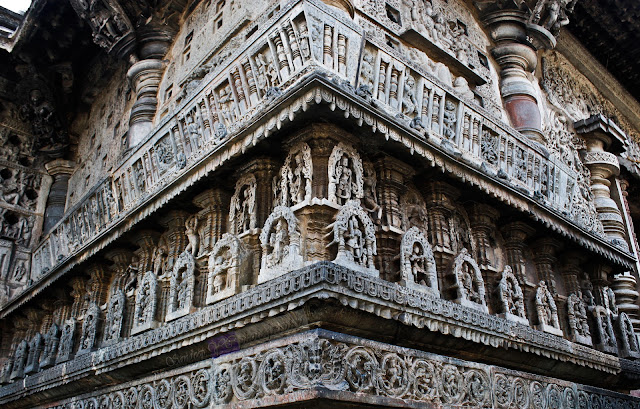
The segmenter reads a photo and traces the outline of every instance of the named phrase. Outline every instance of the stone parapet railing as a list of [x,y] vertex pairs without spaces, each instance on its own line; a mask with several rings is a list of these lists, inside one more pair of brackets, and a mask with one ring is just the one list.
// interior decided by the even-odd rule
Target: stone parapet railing
[[[43,370],[0,388],[0,405],[90,376],[109,373],[125,366],[195,345],[203,340],[261,322],[283,311],[291,311],[315,299],[332,299],[386,319],[395,319],[406,325],[421,328],[426,332],[436,332],[497,348],[514,349],[597,371],[602,374],[618,374],[621,369],[621,359],[569,341],[561,337],[538,331],[527,326],[390,282],[328,262],[320,262],[305,268],[288,273],[186,316],[164,324],[159,327],[123,340],[117,344],[104,346],[96,350],[77,354],[73,359]],[[296,329],[302,324],[291,318],[292,329]],[[303,319],[328,319],[311,315]]]
[[[501,122],[475,103],[464,98],[387,45],[377,43],[366,36],[364,30],[347,17],[315,0],[291,2],[267,21],[257,20],[251,36],[226,62],[207,75],[177,109],[163,118],[148,138],[127,156],[114,171],[71,209],[33,253],[31,280],[36,284],[78,254],[85,258],[90,245],[126,220],[128,225],[146,203],[181,187],[186,178],[195,180],[227,160],[230,151],[244,151],[289,118],[274,115],[267,118],[263,115],[294,93],[305,80],[319,73],[396,125],[426,151],[432,147],[526,196],[554,217],[562,219],[577,227],[580,232],[606,246],[601,238],[602,228],[589,197],[584,194],[581,174]],[[614,259],[618,262],[630,256],[618,254]],[[317,95],[314,103],[323,103],[323,98]],[[253,133],[254,137],[241,139],[247,133]],[[289,116],[293,118],[295,109],[289,109]]]

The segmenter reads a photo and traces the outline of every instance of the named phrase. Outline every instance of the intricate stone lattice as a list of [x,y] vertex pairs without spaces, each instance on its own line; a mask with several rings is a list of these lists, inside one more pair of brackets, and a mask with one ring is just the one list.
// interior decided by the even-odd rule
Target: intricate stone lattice
[[338,145],[334,147],[328,162],[328,175],[329,179],[328,192],[328,200],[339,205],[345,205],[349,200],[356,199],[361,199],[364,194],[364,187],[363,178],[364,172],[362,162],[358,153],[355,148],[340,142]]
[[249,265],[250,259],[244,246],[238,237],[229,233],[225,233],[216,243],[208,258],[208,273],[207,282],[206,303],[210,304],[240,292],[241,276],[242,272],[249,271]]
[[524,301],[524,294],[510,266],[506,266],[503,271],[498,286],[498,296],[501,315],[510,320],[513,320],[521,323],[525,325],[529,325],[529,320],[527,319]]
[[157,278],[153,271],[147,271],[144,275],[136,290],[135,307],[131,333],[136,334],[156,326],[156,322],[155,318],[157,302]]
[[435,259],[434,258],[432,248],[423,232],[414,226],[409,229],[403,236],[401,243],[400,256],[400,266],[401,276],[406,285],[421,290],[426,290],[435,295],[439,295],[438,282]]
[[582,298],[582,294],[579,291],[578,294],[572,293],[567,300],[567,312],[569,323],[570,334],[572,341],[587,345],[592,345],[592,340],[587,317],[587,310]]
[[283,206],[277,206],[269,216],[266,221],[260,236],[262,251],[261,267],[258,282],[263,282],[274,278],[285,273],[302,267],[303,263],[301,252],[301,237],[298,220],[293,213],[290,208]]
[[229,214],[230,232],[237,235],[249,230],[255,229],[257,221],[256,208],[256,190],[257,184],[255,175],[249,173],[240,178],[236,184],[235,191],[231,199],[231,205]]
[[191,310],[193,302],[195,279],[195,261],[191,253],[184,251],[180,255],[176,261],[169,280],[170,282],[169,296],[167,310],[166,320],[170,321],[188,314]]
[[366,213],[362,208],[359,200],[351,200],[346,202],[337,214],[336,221],[332,224],[333,232],[333,243],[338,245],[337,255],[334,261],[347,267],[366,272],[373,275],[379,274],[375,268],[373,256],[377,254],[377,248],[374,224]]
[[545,281],[540,281],[536,290],[535,303],[538,321],[538,328],[542,331],[551,333],[559,336],[563,336],[558,317],[557,307],[553,297],[547,286]]
[[452,272],[454,283],[451,287],[455,295],[455,301],[463,305],[489,312],[486,301],[486,292],[483,278],[478,265],[474,258],[470,255],[467,249],[463,248],[453,262],[453,270]]
[[89,306],[85,314],[81,330],[79,345],[77,355],[85,354],[93,350],[96,346],[96,338],[98,329],[98,325],[100,321],[100,310],[96,302],[92,302]]

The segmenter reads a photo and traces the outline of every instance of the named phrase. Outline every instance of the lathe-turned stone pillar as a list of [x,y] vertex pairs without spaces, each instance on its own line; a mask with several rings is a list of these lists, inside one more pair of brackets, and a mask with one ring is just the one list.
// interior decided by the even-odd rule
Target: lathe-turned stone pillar
[[44,220],[43,234],[47,234],[64,215],[69,179],[74,170],[74,163],[70,161],[61,159],[54,160],[45,164],[46,171],[53,177],[53,182],[50,188],[45,211]]
[[616,304],[619,310],[626,313],[629,317],[633,325],[636,332],[640,332],[640,307],[638,303],[639,294],[637,290],[637,281],[633,273],[633,272],[628,271],[621,274],[615,275],[611,286],[616,298]]
[[536,266],[538,277],[538,281],[545,281],[549,290],[555,298],[558,294],[554,270],[557,259],[556,254],[562,243],[551,237],[546,237],[537,240],[533,245],[534,262]]
[[139,61],[133,64],[127,73],[127,76],[135,92],[136,97],[136,101],[132,107],[129,121],[128,142],[128,148],[136,146],[148,135],[153,126],[153,121],[158,103],[157,94],[165,65],[161,60],[151,59]]
[[620,209],[617,203],[612,199],[610,188],[612,183],[611,178],[618,175],[620,171],[619,163],[615,154],[621,150],[626,137],[619,128],[610,120],[599,114],[576,122],[574,126],[576,132],[582,136],[586,143],[587,148],[583,156],[583,162],[589,168],[591,175],[591,189],[593,193],[595,206],[598,213],[598,217],[602,223],[604,231],[611,243],[626,251],[630,250]]

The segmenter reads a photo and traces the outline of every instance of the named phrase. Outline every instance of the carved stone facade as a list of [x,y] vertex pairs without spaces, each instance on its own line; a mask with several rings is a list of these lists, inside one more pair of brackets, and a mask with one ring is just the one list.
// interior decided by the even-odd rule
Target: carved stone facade
[[[608,99],[611,81],[594,81],[594,61],[568,54],[563,33],[579,3],[574,1],[348,0],[126,2],[119,0],[71,0],[55,12],[46,0],[34,0],[36,22],[51,16],[58,31],[66,18],[75,20],[67,45],[88,56],[50,67],[33,57],[51,34],[24,18],[34,35],[20,39],[26,48],[0,64],[0,368],[0,406],[56,408],[352,407],[535,408],[637,407],[639,400],[625,393],[640,388],[639,251],[633,224],[640,211],[634,200],[639,172],[630,161],[640,145],[635,106]],[[19,72],[5,81],[3,72]]]

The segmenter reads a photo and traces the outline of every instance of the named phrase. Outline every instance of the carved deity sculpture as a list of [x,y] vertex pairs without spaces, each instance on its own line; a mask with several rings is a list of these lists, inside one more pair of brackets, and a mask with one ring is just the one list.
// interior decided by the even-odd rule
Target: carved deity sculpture
[[289,207],[281,206],[277,206],[269,216],[266,221],[260,236],[262,251],[261,267],[258,282],[263,282],[276,277],[287,272],[303,267],[301,251],[301,235],[299,229],[299,222]]
[[463,305],[478,309],[483,311],[488,312],[485,296],[485,287],[481,272],[475,259],[471,256],[466,248],[463,248],[453,262],[453,275],[454,283],[451,287],[455,294],[455,301]]
[[122,330],[123,314],[124,311],[125,297],[124,291],[120,289],[115,291],[111,296],[107,308],[106,319],[104,325],[103,340],[103,344],[106,345],[119,342]]
[[170,277],[170,287],[166,321],[170,321],[190,313],[193,301],[195,278],[195,260],[190,252],[185,251],[181,253],[176,262]]
[[592,340],[587,317],[587,310],[580,291],[577,293],[572,293],[567,300],[567,313],[569,322],[570,334],[572,341],[591,346],[592,344]]
[[197,257],[199,249],[199,239],[197,230],[199,221],[197,215],[193,215],[188,218],[185,223],[186,232],[185,233],[187,237],[188,241],[185,251],[190,252],[193,257]]
[[136,334],[156,326],[155,316],[157,301],[157,278],[153,271],[147,271],[143,277],[141,282],[136,291],[135,305],[133,323],[131,333]]
[[407,75],[405,80],[403,92],[403,96],[402,113],[405,115],[410,116],[417,112],[417,108],[416,87],[415,79],[411,75]]
[[12,373],[11,371],[10,379],[20,378],[24,377],[24,370],[28,356],[28,350],[29,346],[26,340],[22,340],[17,347],[14,355]]
[[382,216],[382,208],[378,203],[376,187],[377,183],[376,172],[371,164],[366,164],[364,168],[363,184],[364,192],[362,202],[362,206],[369,214],[376,225],[380,225]]
[[62,327],[59,346],[56,359],[56,364],[66,361],[70,359],[74,342],[74,337],[76,325],[76,321],[73,318],[65,321]]
[[222,299],[226,298],[239,292],[241,284],[241,273],[245,271],[249,271],[249,264],[250,260],[242,242],[234,235],[226,233],[216,243],[209,256],[208,263],[207,291],[206,296],[206,303],[210,304]]
[[338,244],[338,249],[336,258],[334,261],[347,267],[365,272],[376,276],[378,273],[375,267],[373,256],[377,254],[377,249],[374,224],[361,206],[359,200],[350,200],[344,204],[336,216],[336,221],[332,224],[334,236],[332,244]]
[[498,285],[498,296],[500,305],[499,306],[502,313],[501,315],[508,319],[519,322],[525,325],[529,324],[526,314],[524,303],[524,297],[523,292],[510,266],[506,266],[502,273],[501,279]]
[[153,272],[156,277],[160,277],[164,274],[164,270],[167,252],[167,250],[164,246],[159,244],[153,251],[152,261],[153,267]]
[[573,12],[577,0],[538,0],[533,10],[529,21],[533,24],[539,24],[549,31],[554,35],[558,35],[560,28],[568,24],[569,20],[568,16]]
[[60,340],[60,327],[56,323],[52,323],[49,329],[44,337],[44,346],[41,357],[39,365],[42,368],[46,368],[55,364]]
[[420,290],[425,290],[439,296],[438,281],[435,260],[433,254],[432,248],[422,231],[416,227],[411,227],[403,236],[401,244],[400,259],[400,270],[402,279],[406,286]]
[[311,200],[312,170],[312,160],[310,147],[305,143],[300,143],[291,148],[279,175],[274,183],[275,204],[294,206],[300,203]]
[[556,303],[552,295],[547,286],[545,281],[540,281],[536,291],[535,302],[539,325],[540,330],[560,336],[563,334],[559,323]]
[[43,348],[43,344],[44,340],[42,335],[38,332],[33,337],[29,344],[29,350],[24,371],[25,374],[36,373],[39,369],[39,363],[41,355]]
[[328,164],[329,181],[328,192],[328,200],[339,205],[343,205],[350,200],[363,198],[364,195],[363,168],[362,162],[358,153],[354,148],[340,142],[333,150],[330,156]]
[[232,196],[229,217],[230,227],[231,233],[238,235],[246,231],[251,230],[256,228],[256,222],[257,218],[256,211],[256,192],[257,184],[255,176],[250,173],[240,178],[236,184],[234,195]]
[[416,227],[425,233],[427,232],[428,224],[428,216],[424,200],[420,194],[413,188],[409,188],[405,194],[401,197],[400,204],[400,208],[403,212],[402,217],[402,225],[403,229],[408,230],[412,227]]
[[[93,39],[95,43],[109,51],[115,50],[118,54],[121,48],[128,48],[132,46],[129,43],[133,41],[133,26],[117,1],[111,0],[72,0],[71,3],[76,12],[83,20],[87,21],[93,33]],[[127,51],[122,50],[122,53],[126,55]]]
[[67,132],[62,125],[49,95],[45,96],[45,89],[33,88],[29,94],[29,101],[23,105],[20,110],[20,116],[22,120],[31,124],[32,130],[37,139],[36,140],[34,146],[37,149],[57,156],[65,150],[68,144],[68,137]]
[[588,308],[593,316],[595,322],[594,331],[595,338],[594,343],[597,348],[602,351],[612,353],[618,353],[618,347],[614,331],[610,309],[597,304],[596,306]]
[[93,350],[96,345],[96,337],[100,315],[100,311],[98,306],[95,302],[91,302],[86,312],[84,318],[81,331],[80,342],[77,355],[85,354]]

